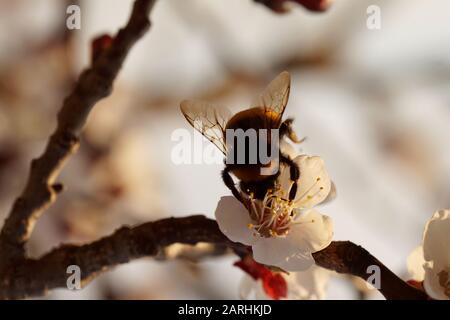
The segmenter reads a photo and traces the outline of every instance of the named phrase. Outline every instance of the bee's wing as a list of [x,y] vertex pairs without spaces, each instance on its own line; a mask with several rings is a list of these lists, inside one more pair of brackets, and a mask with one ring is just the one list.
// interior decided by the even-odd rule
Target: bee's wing
[[226,125],[232,113],[226,108],[213,105],[209,103],[200,101],[185,100],[181,102],[180,107],[181,111],[191,126],[201,133],[205,137],[214,144],[226,155],[227,153],[225,139],[225,131]]
[[273,80],[270,83],[263,92],[261,96],[256,100],[253,106],[258,107],[264,107],[267,113],[270,113],[270,116],[266,117],[270,123],[268,123],[268,128],[277,128],[280,126],[282,117],[288,101],[290,90],[290,86],[291,80],[289,72],[285,71],[281,73]]

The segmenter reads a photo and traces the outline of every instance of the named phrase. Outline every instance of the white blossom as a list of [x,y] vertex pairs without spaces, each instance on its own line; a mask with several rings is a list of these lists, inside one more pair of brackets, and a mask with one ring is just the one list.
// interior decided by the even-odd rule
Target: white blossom
[[295,158],[294,162],[298,165],[301,173],[295,198],[291,202],[287,197],[293,182],[289,178],[289,168],[282,166],[277,185],[274,190],[269,190],[263,200],[254,199],[250,194],[248,201],[248,209],[234,197],[228,196],[222,197],[219,202],[215,213],[217,221],[221,230],[229,239],[252,247],[255,261],[267,265],[276,266],[287,271],[305,271],[315,263],[311,253],[322,250],[330,244],[333,234],[333,225],[330,217],[321,214],[312,208],[327,199],[331,189],[331,181],[325,169],[323,160],[319,157],[311,157],[303,155]]
[[415,249],[410,255],[407,262],[409,271],[414,280],[423,281],[423,285],[425,290],[430,297],[434,299],[445,300],[450,300],[450,251],[449,247],[450,243],[450,210],[441,210],[434,213],[431,219],[426,224],[424,232],[422,245]]

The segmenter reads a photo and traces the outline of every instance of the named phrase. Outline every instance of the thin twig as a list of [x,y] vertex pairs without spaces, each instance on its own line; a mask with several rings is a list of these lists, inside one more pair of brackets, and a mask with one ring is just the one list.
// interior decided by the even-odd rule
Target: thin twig
[[25,245],[29,238],[36,222],[44,210],[54,202],[58,193],[62,190],[62,185],[54,182],[67,159],[78,149],[80,133],[84,126],[88,115],[94,105],[100,100],[110,95],[114,81],[126,57],[133,46],[151,26],[148,16],[154,6],[155,0],[136,0],[130,18],[126,26],[117,33],[111,46],[104,50],[91,66],[81,74],[71,94],[66,98],[58,115],[58,123],[56,129],[50,138],[43,154],[39,158],[32,160],[30,173],[25,187],[21,195],[16,199],[0,234],[0,272],[6,265],[25,258]]

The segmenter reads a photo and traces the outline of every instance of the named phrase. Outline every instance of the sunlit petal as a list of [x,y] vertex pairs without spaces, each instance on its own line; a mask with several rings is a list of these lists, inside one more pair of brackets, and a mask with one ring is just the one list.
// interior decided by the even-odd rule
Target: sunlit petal
[[216,219],[220,229],[229,239],[235,242],[239,242],[246,245],[252,245],[256,240],[252,232],[248,227],[251,222],[247,209],[235,198],[232,196],[226,196],[221,198],[215,212]]

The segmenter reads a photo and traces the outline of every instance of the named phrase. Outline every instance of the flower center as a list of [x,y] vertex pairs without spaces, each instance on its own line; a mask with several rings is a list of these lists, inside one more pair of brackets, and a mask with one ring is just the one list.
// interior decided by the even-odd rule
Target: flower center
[[439,283],[444,289],[444,294],[450,298],[450,272],[449,274],[450,269],[449,267],[449,269],[440,271],[438,274],[439,279]]
[[254,198],[253,193],[249,197],[249,210],[250,216],[253,222],[247,226],[263,237],[278,237],[287,235],[291,227],[298,215],[293,211],[295,204],[281,196],[271,190],[269,190],[262,201]]

